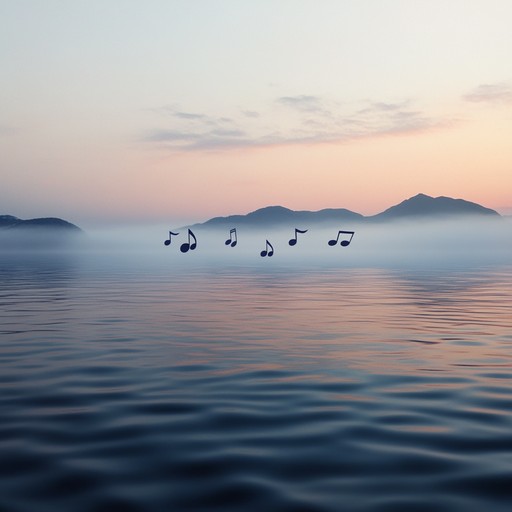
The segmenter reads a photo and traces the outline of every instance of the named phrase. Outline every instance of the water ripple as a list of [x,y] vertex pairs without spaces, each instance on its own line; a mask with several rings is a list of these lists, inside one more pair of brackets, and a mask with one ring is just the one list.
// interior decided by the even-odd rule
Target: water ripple
[[510,394],[512,355],[512,268],[450,271],[405,271],[370,269],[318,269],[314,272],[241,269],[182,273],[168,268],[139,273],[124,267],[108,272],[78,265],[54,266],[37,275],[19,263],[0,284],[0,391],[0,509],[8,512],[220,510],[269,511],[508,511],[512,498],[512,401]]

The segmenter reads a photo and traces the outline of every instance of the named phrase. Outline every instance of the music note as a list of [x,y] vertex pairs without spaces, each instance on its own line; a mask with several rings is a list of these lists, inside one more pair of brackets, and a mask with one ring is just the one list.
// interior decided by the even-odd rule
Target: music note
[[353,237],[355,233],[354,231],[347,231],[339,230],[338,233],[337,238],[332,240],[329,240],[328,243],[329,246],[333,246],[337,244],[339,239],[340,235],[350,235],[348,240],[343,240],[343,238],[340,242],[340,246],[346,247],[350,244]]
[[168,246],[169,245],[171,244],[171,237],[179,235],[179,233],[175,233],[171,231],[169,231],[169,239],[164,241],[164,245]]
[[235,247],[237,244],[237,235],[236,228],[232,228],[231,230],[230,228],[230,237],[229,239],[225,241],[225,245],[230,245],[231,247]]
[[[266,241],[266,246],[264,251],[261,251],[260,256],[262,257],[269,256],[267,257],[272,257],[274,253],[274,249],[271,243],[267,240]],[[270,247],[270,251],[269,249]]]
[[301,230],[297,228],[295,228],[295,231],[294,238],[290,239],[288,243],[289,243],[290,246],[295,246],[297,242],[297,237],[298,233],[304,234],[309,230]]
[[[197,240],[195,236],[192,231],[188,228],[188,243],[184,243],[181,245],[180,250],[182,253],[186,253],[190,250],[195,250],[197,246]],[[191,237],[194,241],[192,244],[190,243]]]

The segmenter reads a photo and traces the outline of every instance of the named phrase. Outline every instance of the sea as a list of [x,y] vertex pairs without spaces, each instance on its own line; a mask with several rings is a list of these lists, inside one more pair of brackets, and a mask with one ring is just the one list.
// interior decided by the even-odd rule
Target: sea
[[350,247],[322,248],[339,252],[332,258],[293,259],[277,248],[273,257],[234,258],[237,247],[223,246],[214,260],[193,255],[155,241],[155,251],[50,251],[0,254],[0,510],[4,512],[189,511],[418,512],[422,511],[509,512],[512,506],[512,261],[465,261],[422,254],[421,261],[378,258],[361,262],[347,256],[357,243],[357,233]]

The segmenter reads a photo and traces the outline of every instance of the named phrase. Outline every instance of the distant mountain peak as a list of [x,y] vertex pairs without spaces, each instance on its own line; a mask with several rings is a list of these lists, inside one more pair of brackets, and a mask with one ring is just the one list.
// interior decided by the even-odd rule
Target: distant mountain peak
[[268,206],[260,208],[250,213],[255,213],[265,211],[293,211],[288,208],[284,207],[280,205],[270,205],[272,206]]
[[412,217],[416,218],[421,217],[449,217],[467,215],[490,215],[499,216],[498,212],[475,203],[461,199],[456,199],[444,196],[434,197],[421,193],[411,197],[377,215],[372,217],[376,220],[388,220],[402,218]]
[[293,211],[285,207],[277,205],[269,206],[261,208],[247,214],[249,216],[262,216],[271,215],[269,216],[287,214]]
[[297,211],[278,205],[260,208],[245,215],[233,215],[225,217],[219,217],[213,218],[199,225],[207,227],[217,227],[222,228],[235,226],[235,225],[255,228],[259,227],[278,226],[288,225],[292,223],[308,225],[323,222],[337,223],[356,222],[364,218],[362,215],[345,209],[328,209],[317,211]]
[[430,218],[434,219],[453,218],[459,216],[472,216],[502,217],[495,211],[469,201],[442,196],[433,197],[423,193],[419,193],[374,216],[366,217],[358,213],[342,208],[333,208],[316,211],[297,211],[278,205],[264,207],[243,215],[233,215],[225,217],[216,217],[196,226],[224,228],[237,226],[258,227],[264,227],[295,224],[305,227],[320,223],[339,224],[351,224],[369,221],[388,221],[406,219]]
[[41,229],[79,232],[83,231],[79,227],[69,222],[59,218],[52,217],[23,220],[11,215],[0,215],[0,229],[9,230],[16,230],[30,228],[39,230]]

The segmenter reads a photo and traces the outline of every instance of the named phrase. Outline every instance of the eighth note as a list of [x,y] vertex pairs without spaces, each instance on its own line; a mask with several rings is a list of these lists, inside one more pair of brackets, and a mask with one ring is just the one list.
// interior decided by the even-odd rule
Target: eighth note
[[340,242],[340,246],[346,247],[350,244],[353,237],[355,233],[354,231],[347,231],[339,230],[338,233],[337,238],[332,240],[329,240],[328,243],[329,246],[333,246],[337,244],[340,237],[340,235],[350,235],[349,239],[347,240],[341,240]]
[[[188,228],[188,243],[183,243],[180,248],[181,253],[185,253],[191,250],[195,250],[197,246],[197,240],[195,236],[192,231]],[[191,245],[190,241],[192,237],[194,241]]]
[[169,239],[164,241],[164,245],[168,246],[169,245],[171,244],[171,237],[179,235],[179,233],[175,233],[171,231],[169,231]]
[[298,233],[304,234],[309,230],[301,230],[297,228],[295,228],[295,231],[294,238],[290,239],[288,243],[289,243],[290,246],[292,246],[296,245],[297,241],[297,237]]
[[[274,249],[271,243],[267,240],[266,241],[266,246],[264,251],[261,251],[260,256],[262,257],[269,256],[267,257],[272,257],[274,253]],[[270,247],[270,251],[269,249]]]
[[232,228],[230,231],[230,237],[229,239],[225,241],[225,245],[230,245],[231,247],[235,247],[237,244],[237,235],[236,228]]

